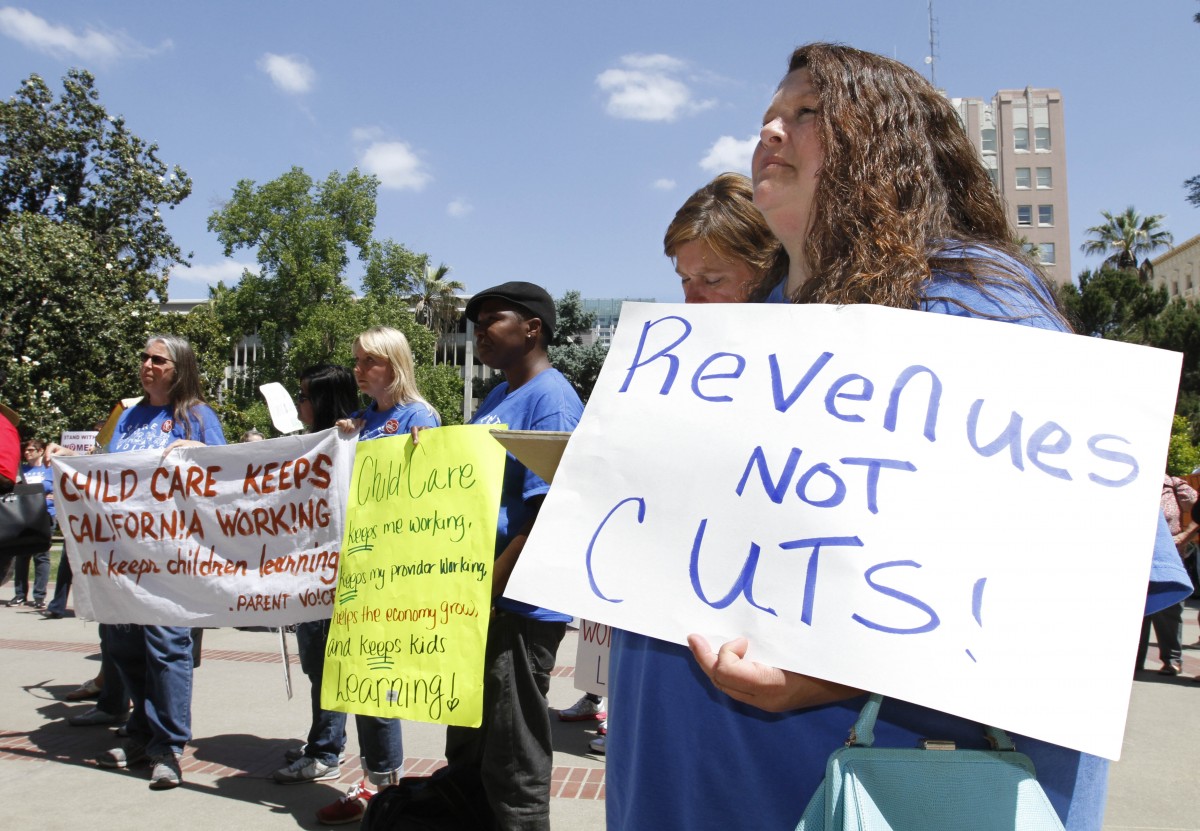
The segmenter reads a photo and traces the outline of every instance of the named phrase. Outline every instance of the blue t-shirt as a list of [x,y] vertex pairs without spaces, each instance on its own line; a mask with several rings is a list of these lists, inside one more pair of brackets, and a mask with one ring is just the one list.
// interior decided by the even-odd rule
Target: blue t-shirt
[[[540,373],[515,390],[510,391],[507,382],[501,383],[481,403],[470,424],[505,424],[511,430],[572,431],[581,417],[583,405],[571,384],[558,370],[551,368]],[[550,489],[547,483],[519,462],[510,452],[506,459],[502,489],[495,551],[497,558],[535,513],[527,501],[544,494]],[[501,597],[494,602],[496,607],[539,620],[567,622],[572,616]]]
[[386,410],[379,410],[374,402],[371,406],[351,415],[355,419],[362,419],[365,423],[359,432],[359,442],[394,436],[407,436],[413,427],[440,427],[440,420],[432,407],[422,401],[410,403],[399,403]]
[[189,414],[190,436],[182,423],[174,420],[173,409],[170,405],[154,406],[144,401],[122,412],[106,451],[112,453],[163,448],[176,440],[185,439],[202,442],[207,445],[224,445],[226,442],[220,422],[213,410],[205,404],[195,405]]
[[53,479],[50,467],[39,465],[30,465],[22,463],[21,468],[21,475],[24,481],[29,484],[41,483],[46,497],[47,510],[52,519],[56,517],[53,495]]
[[[714,688],[686,647],[619,630],[614,634],[609,675],[612,727],[607,740],[607,826],[615,831],[727,831],[732,828],[793,829],[823,777],[830,752],[843,745],[866,697],[775,715],[735,701]],[[1107,761],[1094,756],[1014,734],[1017,748],[1033,760],[1039,781],[1068,830],[1100,831],[1106,795]],[[991,288],[992,299],[972,287],[938,275],[925,286],[923,311],[973,316],[963,305],[987,315],[1053,331],[1064,328],[1024,288],[1014,284]],[[890,697],[884,701],[875,730],[876,747],[914,747],[922,737],[953,739],[961,747],[986,748],[979,724]],[[1190,587],[1164,521],[1156,540],[1151,578],[1152,601],[1159,608],[1187,597]],[[781,284],[766,302],[784,302]]]

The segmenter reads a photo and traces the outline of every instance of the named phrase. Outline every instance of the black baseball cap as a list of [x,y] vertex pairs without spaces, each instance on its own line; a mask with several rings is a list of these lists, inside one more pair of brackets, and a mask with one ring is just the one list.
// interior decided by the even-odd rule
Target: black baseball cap
[[531,315],[540,319],[546,334],[547,344],[553,337],[553,333],[556,323],[556,314],[554,300],[545,289],[535,284],[521,281],[511,281],[482,291],[474,295],[466,305],[465,314],[473,323],[477,322],[479,312],[484,302],[490,299],[503,300],[527,310]]

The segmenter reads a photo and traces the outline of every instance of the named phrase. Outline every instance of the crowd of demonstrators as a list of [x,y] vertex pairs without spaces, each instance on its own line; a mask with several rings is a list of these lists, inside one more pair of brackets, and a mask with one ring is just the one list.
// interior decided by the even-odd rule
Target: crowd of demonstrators
[[[102,767],[125,768],[148,760],[151,764],[150,787],[155,790],[172,789],[182,783],[179,760],[191,734],[191,712],[193,657],[192,629],[185,627],[127,624],[101,624],[100,631],[102,659],[113,662],[133,706],[126,728],[127,737],[121,745],[104,752],[97,760]],[[149,338],[140,357],[140,381],[145,395],[139,403],[121,413],[106,451],[112,453],[161,448],[164,455],[180,447],[226,444],[222,427],[215,413],[203,400],[198,362],[190,344],[183,338],[163,333]],[[74,454],[68,449],[52,443],[46,448],[47,455]]]
[[[784,248],[785,277],[766,288],[767,302],[867,303],[1003,321],[1058,331],[1068,330],[1043,277],[1014,242],[1001,202],[949,102],[914,71],[893,60],[842,46],[812,43],[795,51],[764,117],[753,161],[754,200]],[[759,827],[793,827],[825,774],[827,757],[843,742],[863,703],[861,691],[746,660],[747,640],[740,638],[714,649],[700,637],[691,635],[688,648],[619,630],[614,637],[610,669],[611,721],[607,791],[609,829],[724,829],[744,826],[748,809]],[[1035,764],[1039,780],[1064,824],[1070,829],[1099,829],[1105,801],[1107,764],[1104,760],[1026,737],[1017,742]],[[882,746],[911,747],[923,735],[979,746],[979,729],[971,722],[890,698],[881,710],[874,734]],[[1148,612],[1175,601],[1190,591],[1164,522],[1159,525]],[[737,793],[733,800],[696,799],[696,793]],[[663,764],[661,747],[672,747],[672,765]]]
[[[1070,331],[1042,272],[1013,241],[1004,208],[950,103],[917,73],[894,60],[843,46],[815,43],[796,50],[765,114],[754,154],[752,183],[734,173],[719,176],[684,202],[664,236],[664,253],[674,261],[686,302],[865,303],[992,320],[1062,332]],[[608,755],[607,824],[612,830],[744,828],[748,809],[757,827],[794,827],[863,704],[864,691],[749,661],[744,637],[714,647],[694,634],[686,647],[619,630],[613,638],[610,675],[613,731],[592,748]],[[550,486],[509,454],[504,467],[492,576],[493,606],[485,648],[481,726],[446,728],[445,766],[430,783],[451,784],[479,828],[548,830],[552,742],[547,692],[569,614],[508,599],[503,593]],[[152,789],[180,785],[179,757],[190,735],[192,635],[185,627],[102,624],[102,675],[81,687],[79,698],[108,694],[72,724],[112,724],[124,720],[131,700],[125,744],[101,754],[100,765],[123,768],[150,759]],[[539,285],[513,281],[478,292],[467,304],[479,360],[505,377],[474,413],[471,424],[505,424],[516,430],[573,430],[584,408],[570,383],[550,363],[547,350],[556,322],[553,298]],[[354,369],[319,364],[303,372],[297,402],[300,419],[311,431],[336,427],[362,441],[409,435],[441,423],[415,385],[412,355],[402,332],[378,326],[354,341]],[[171,335],[155,335],[141,356],[142,402],[122,413],[107,452],[225,443],[221,425],[200,396],[198,365],[188,343]],[[1175,549],[1194,535],[1196,493],[1168,477],[1163,486],[1165,520],[1159,523],[1146,605],[1167,674],[1179,673],[1179,602],[1192,590]],[[311,722],[306,742],[273,775],[283,785],[339,778],[348,716],[319,706],[329,619],[298,625],[301,665],[311,683]],[[1058,815],[1068,829],[1099,829],[1107,787],[1105,760],[1024,736],[1019,741]],[[337,825],[358,820],[379,790],[399,781],[404,759],[399,720],[357,715],[364,778],[346,796],[317,812],[320,822]],[[875,728],[883,745],[912,746],[922,735],[950,739],[965,747],[978,746],[979,728],[969,721],[905,702],[887,700]],[[589,694],[558,715],[565,720],[603,718],[605,699]],[[17,479],[16,462],[8,462],[6,420],[0,418],[0,493]],[[697,793],[735,793],[737,800],[697,799]],[[356,388],[372,402],[357,409]],[[44,456],[70,452],[51,443]]]

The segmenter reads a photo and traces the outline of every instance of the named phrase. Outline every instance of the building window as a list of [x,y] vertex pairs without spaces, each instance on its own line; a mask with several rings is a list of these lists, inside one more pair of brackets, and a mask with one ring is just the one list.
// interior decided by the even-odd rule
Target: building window
[[987,168],[988,174],[994,188],[998,190],[1000,186],[999,182],[998,169],[994,168]]
[[1048,105],[1045,101],[1037,100],[1032,109],[1034,133],[1035,150],[1044,151],[1049,151],[1051,147],[1051,141],[1049,121]]
[[985,152],[995,152],[997,148],[996,143],[996,131],[994,127],[990,127],[981,129],[981,149]]
[[1040,189],[1048,189],[1052,187],[1052,169],[1049,167],[1038,167],[1036,170],[1036,175],[1037,187]]
[[1018,127],[1013,130],[1014,142],[1014,150],[1019,151],[1029,151],[1029,136],[1027,127]]
[[1037,247],[1039,254],[1039,260],[1041,264],[1048,265],[1054,265],[1056,261],[1055,243],[1039,243]]
[[1032,226],[1032,205],[1017,205],[1017,225],[1023,227],[1027,227]]
[[1015,169],[1016,177],[1016,189],[1029,189],[1031,186],[1031,169],[1027,167],[1018,167]]
[[1053,205],[1038,205],[1038,224],[1041,226],[1054,226],[1054,212]]

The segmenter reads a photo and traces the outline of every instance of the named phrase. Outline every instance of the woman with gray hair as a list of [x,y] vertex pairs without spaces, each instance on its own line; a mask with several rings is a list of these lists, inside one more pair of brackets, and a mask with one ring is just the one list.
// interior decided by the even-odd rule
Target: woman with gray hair
[[[115,663],[134,705],[128,724],[128,737],[124,744],[101,753],[97,760],[101,767],[125,768],[148,760],[152,765],[150,787],[158,791],[181,785],[180,757],[191,736],[191,704],[193,663],[191,630],[187,627],[128,624],[101,625],[102,652]],[[141,401],[121,414],[105,451],[112,453],[162,448],[165,455],[175,448],[227,443],[215,412],[203,401],[200,373],[196,356],[187,340],[174,335],[160,334],[149,337],[139,360],[141,384],[145,394]],[[69,450],[53,443],[46,449],[47,455],[74,454]]]

